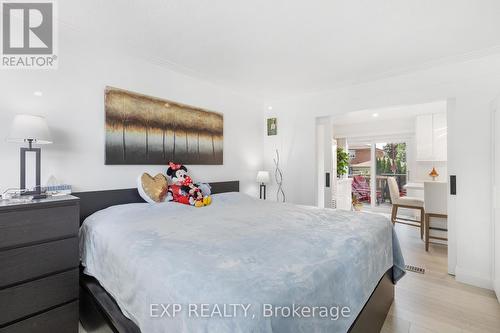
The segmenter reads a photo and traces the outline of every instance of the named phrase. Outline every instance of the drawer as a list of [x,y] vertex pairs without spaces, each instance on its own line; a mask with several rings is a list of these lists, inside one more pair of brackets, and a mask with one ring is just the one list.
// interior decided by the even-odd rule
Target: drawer
[[0,213],[0,249],[14,247],[22,245],[65,237],[76,236],[78,232],[79,224],[79,212],[77,203],[73,205],[37,208],[32,208],[24,210],[10,211]]
[[77,237],[67,239],[4,251],[0,251],[0,289],[10,285],[32,279],[52,273],[78,267],[79,263],[78,242]]
[[77,299],[79,288],[78,284],[79,272],[78,268],[70,271],[58,274],[6,289],[0,290],[0,320],[0,325],[4,325],[15,320],[29,316],[55,306]]
[[6,327],[0,329],[0,333],[53,333],[57,332],[72,333],[78,333],[78,322],[79,318],[78,309],[78,302],[76,301],[63,306],[62,306],[41,314],[29,318]]

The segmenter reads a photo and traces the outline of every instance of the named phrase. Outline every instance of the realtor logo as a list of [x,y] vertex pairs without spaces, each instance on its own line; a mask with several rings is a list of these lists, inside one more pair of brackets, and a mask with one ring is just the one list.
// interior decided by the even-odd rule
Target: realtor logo
[[55,68],[57,57],[55,54],[55,38],[54,1],[48,1],[39,2],[33,1],[28,3],[8,1],[2,1],[1,5],[2,11],[1,15],[2,21],[2,55],[1,68]]

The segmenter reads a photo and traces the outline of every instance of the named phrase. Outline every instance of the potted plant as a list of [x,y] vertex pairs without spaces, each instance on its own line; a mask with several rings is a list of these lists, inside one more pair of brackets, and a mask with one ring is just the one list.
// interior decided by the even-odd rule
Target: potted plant
[[343,148],[339,147],[337,147],[337,177],[339,178],[344,175],[347,174],[348,170],[349,162],[349,154]]
[[361,202],[358,197],[357,197],[355,193],[352,193],[352,206],[355,211],[361,211],[363,206]]

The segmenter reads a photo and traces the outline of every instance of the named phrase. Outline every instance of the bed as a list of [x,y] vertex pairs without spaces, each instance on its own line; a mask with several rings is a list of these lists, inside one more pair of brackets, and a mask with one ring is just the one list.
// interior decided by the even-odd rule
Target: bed
[[[115,332],[222,332],[375,332],[380,329],[394,296],[394,283],[404,275],[404,264],[397,239],[389,219],[379,215],[336,211],[259,200],[238,192],[239,182],[213,183],[214,195],[212,206],[197,209],[174,203],[151,205],[142,202],[133,190],[104,191],[79,194],[83,224],[79,233],[82,264],[81,315],[82,324],[90,332],[106,327]],[[309,308],[309,316],[292,313],[297,308]],[[319,308],[326,308],[332,312],[320,317]],[[339,315],[339,309],[349,309],[347,316]],[[180,310],[174,317],[172,308],[177,305]],[[202,308],[205,304],[208,310],[203,317]],[[315,306],[316,314],[312,317],[310,312]]]

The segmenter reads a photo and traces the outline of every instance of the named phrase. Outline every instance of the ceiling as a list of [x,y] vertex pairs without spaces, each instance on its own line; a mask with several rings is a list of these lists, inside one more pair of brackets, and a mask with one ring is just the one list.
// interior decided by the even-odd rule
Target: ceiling
[[500,0],[381,0],[377,1],[361,0],[310,0],[306,1],[282,0],[214,0],[210,1],[194,0],[65,0],[58,2],[61,28],[70,27],[101,39],[111,46],[133,55],[140,56],[182,72],[264,100],[274,99],[301,93],[325,90],[347,84],[361,82],[439,63],[453,61],[474,52],[494,52],[500,44]]

